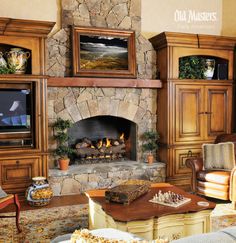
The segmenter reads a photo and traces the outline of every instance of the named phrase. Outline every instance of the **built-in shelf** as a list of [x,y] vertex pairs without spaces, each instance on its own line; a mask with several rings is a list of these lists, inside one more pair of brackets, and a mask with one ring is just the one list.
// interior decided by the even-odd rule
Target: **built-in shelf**
[[144,79],[123,79],[117,78],[119,79],[111,78],[95,78],[75,77],[50,77],[48,80],[48,87],[106,87],[133,88],[162,88],[162,83],[160,80]]

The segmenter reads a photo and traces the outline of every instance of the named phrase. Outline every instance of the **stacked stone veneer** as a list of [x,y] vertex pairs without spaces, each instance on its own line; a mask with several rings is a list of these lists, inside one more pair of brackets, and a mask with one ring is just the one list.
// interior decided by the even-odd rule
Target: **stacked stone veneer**
[[47,41],[48,50],[47,73],[52,76],[70,76],[72,67],[72,53],[71,42],[70,27],[71,25],[92,27],[100,27],[118,29],[134,30],[136,35],[136,46],[137,68],[138,78],[155,78],[156,68],[156,54],[150,42],[141,35],[141,0],[61,0],[62,16],[62,28]]
[[[141,35],[141,0],[61,0],[62,16],[62,29],[48,39],[47,44],[48,48],[47,63],[47,74],[51,76],[70,76],[72,65],[72,52],[70,30],[71,25],[87,26],[134,30],[136,35],[137,77],[149,79],[155,77],[156,55],[151,43]],[[52,138],[53,134],[50,127],[53,121],[58,117],[69,119],[76,122],[82,119],[99,115],[111,115],[125,118],[135,122],[138,126],[138,138],[146,129],[156,129],[157,90],[152,89],[114,88],[71,88],[48,88],[48,98],[49,138],[49,148],[52,149],[56,146]],[[142,157],[140,146],[142,141],[138,141],[138,159]],[[50,168],[54,165],[51,159]]]
[[56,196],[80,193],[90,189],[101,188],[106,188],[118,185],[119,184],[128,179],[143,179],[152,181],[154,183],[159,182],[163,182],[165,179],[165,164],[161,163],[156,163],[149,165],[145,163],[128,161],[124,162],[120,162],[101,164],[81,165],[79,167],[74,165],[70,166],[69,170],[65,172],[60,171],[55,169],[50,169],[50,184],[54,192],[55,197]]
[[[71,42],[70,25],[100,27],[133,30],[135,31],[136,43],[137,78],[150,79],[156,77],[156,54],[150,42],[141,35],[141,0],[61,0],[62,24],[62,28],[47,40],[47,74],[51,76],[71,76],[72,64],[72,49]],[[156,129],[157,90],[153,89],[119,88],[78,88],[72,87],[56,88],[48,88],[48,108],[49,130],[49,149],[53,149],[55,144],[52,138],[53,133],[51,127],[51,123],[58,117],[72,120],[74,122],[87,118],[99,115],[109,115],[126,118],[138,124],[137,138],[147,129]],[[62,181],[69,181],[73,184],[72,179],[78,181],[82,180],[80,176],[72,177],[66,178],[62,177],[60,183],[56,183],[56,187],[63,184]],[[142,159],[141,142],[138,138],[138,147],[137,151],[138,162]],[[49,162],[51,168],[55,166],[52,158]],[[96,182],[94,185],[99,187],[103,185]],[[92,176],[87,173],[88,179],[91,180]],[[103,177],[105,182],[108,177]],[[161,174],[159,178],[165,178]],[[63,187],[58,191],[64,191]],[[55,182],[53,176],[50,178]],[[55,177],[57,181],[60,177]],[[101,178],[97,175],[96,178]],[[131,175],[133,170],[131,168]]]
[[[125,118],[134,122],[138,125],[137,132],[137,137],[140,138],[142,133],[148,129],[155,129],[156,125],[156,92],[151,89],[140,89],[96,88],[52,88],[48,96],[48,102],[49,124],[54,121],[56,117],[59,117],[72,120],[74,123],[83,119],[95,116],[108,115]],[[138,160],[142,160],[141,140],[137,138],[138,142],[137,156]],[[53,133],[52,129],[49,129],[49,144],[52,149],[55,146],[53,138]],[[51,168],[53,165],[51,161]]]

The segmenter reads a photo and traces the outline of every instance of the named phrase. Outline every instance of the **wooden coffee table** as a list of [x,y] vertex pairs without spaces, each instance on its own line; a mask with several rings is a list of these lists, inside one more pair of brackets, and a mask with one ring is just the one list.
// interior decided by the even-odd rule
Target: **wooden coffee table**
[[[215,203],[207,201],[207,200],[195,195],[190,194],[175,186],[165,183],[159,183],[155,184],[152,184],[150,191],[134,201],[130,205],[126,205],[115,203],[107,203],[105,199],[105,189],[87,191],[86,193],[89,199],[89,229],[110,228],[114,228],[136,234],[137,235],[147,240],[157,239],[158,237],[167,238],[170,240],[179,238],[195,234],[209,232],[210,228],[210,214],[215,205]],[[149,202],[160,189],[162,192],[171,191],[183,195],[184,197],[191,198],[191,201],[177,208],[161,205]],[[208,202],[209,206],[200,206],[196,203],[200,201]]]

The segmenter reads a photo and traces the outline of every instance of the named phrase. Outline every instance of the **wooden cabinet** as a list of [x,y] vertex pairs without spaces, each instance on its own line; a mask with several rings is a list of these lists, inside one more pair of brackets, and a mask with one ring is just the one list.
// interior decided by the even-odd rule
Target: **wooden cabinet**
[[[236,39],[228,37],[212,36],[164,32],[150,39],[157,53],[157,70],[164,87],[158,91],[157,109],[158,120],[156,125],[161,137],[161,146],[159,152],[160,160],[167,163],[167,181],[188,190],[190,189],[190,171],[185,165],[186,158],[190,156],[197,156],[201,155],[201,147],[203,143],[212,143],[217,135],[225,133],[230,133],[232,129],[232,104],[233,82],[233,64],[234,50]],[[210,58],[214,59],[216,63],[213,79],[209,80],[205,79],[179,79],[179,69],[180,59],[189,56],[195,56],[207,59]],[[227,69],[225,75],[229,78],[221,80],[222,75],[219,75],[220,70],[219,66],[223,64]]]
[[29,156],[27,157],[19,157],[10,159],[8,158],[1,158],[0,163],[0,169],[1,181],[2,187],[9,192],[15,193],[16,192],[23,192],[22,188],[24,188],[28,187],[31,182],[31,178],[39,175],[41,160],[40,156]]
[[186,143],[199,143],[199,141],[213,141],[217,135],[224,133],[229,133],[231,130],[231,119],[227,119],[232,116],[232,82],[225,81],[225,84],[215,82],[215,85],[209,85],[206,83],[195,83],[194,85],[186,84],[183,82],[173,81],[173,87],[175,100],[173,100],[174,113],[175,119],[174,118],[175,129],[173,144]]
[[[6,18],[0,18],[0,51],[5,54],[12,48],[20,48],[29,53],[28,65],[25,74],[5,74],[0,75],[0,87],[1,95],[4,94],[4,98],[1,102],[5,104],[13,104],[16,98],[15,107],[17,107],[22,101],[24,113],[14,113],[15,117],[13,121],[13,113],[8,113],[9,109],[5,109],[3,105],[1,106],[0,139],[0,185],[7,193],[24,193],[31,182],[31,178],[35,176],[47,176],[48,168],[47,114],[47,105],[46,101],[47,89],[47,82],[45,74],[45,39],[55,23],[49,22],[25,20],[21,20]],[[24,93],[27,95],[20,101],[18,101],[19,93]],[[6,92],[10,93],[11,99],[9,103],[5,102],[7,98]],[[3,115],[5,120],[10,119],[6,127],[3,123]]]

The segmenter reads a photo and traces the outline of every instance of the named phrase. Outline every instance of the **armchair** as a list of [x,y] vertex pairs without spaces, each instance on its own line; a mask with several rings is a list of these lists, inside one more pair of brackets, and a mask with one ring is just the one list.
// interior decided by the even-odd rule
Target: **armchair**
[[[232,170],[227,170],[205,169],[204,167],[203,158],[195,158],[193,157],[186,160],[186,166],[192,170],[191,186],[193,192],[202,195],[219,199],[226,200],[231,200],[233,205],[234,209],[236,209],[236,169],[235,165]],[[232,142],[234,145],[234,149],[233,153],[235,158],[236,152],[236,134],[224,134],[216,137],[215,144],[226,142]]]

